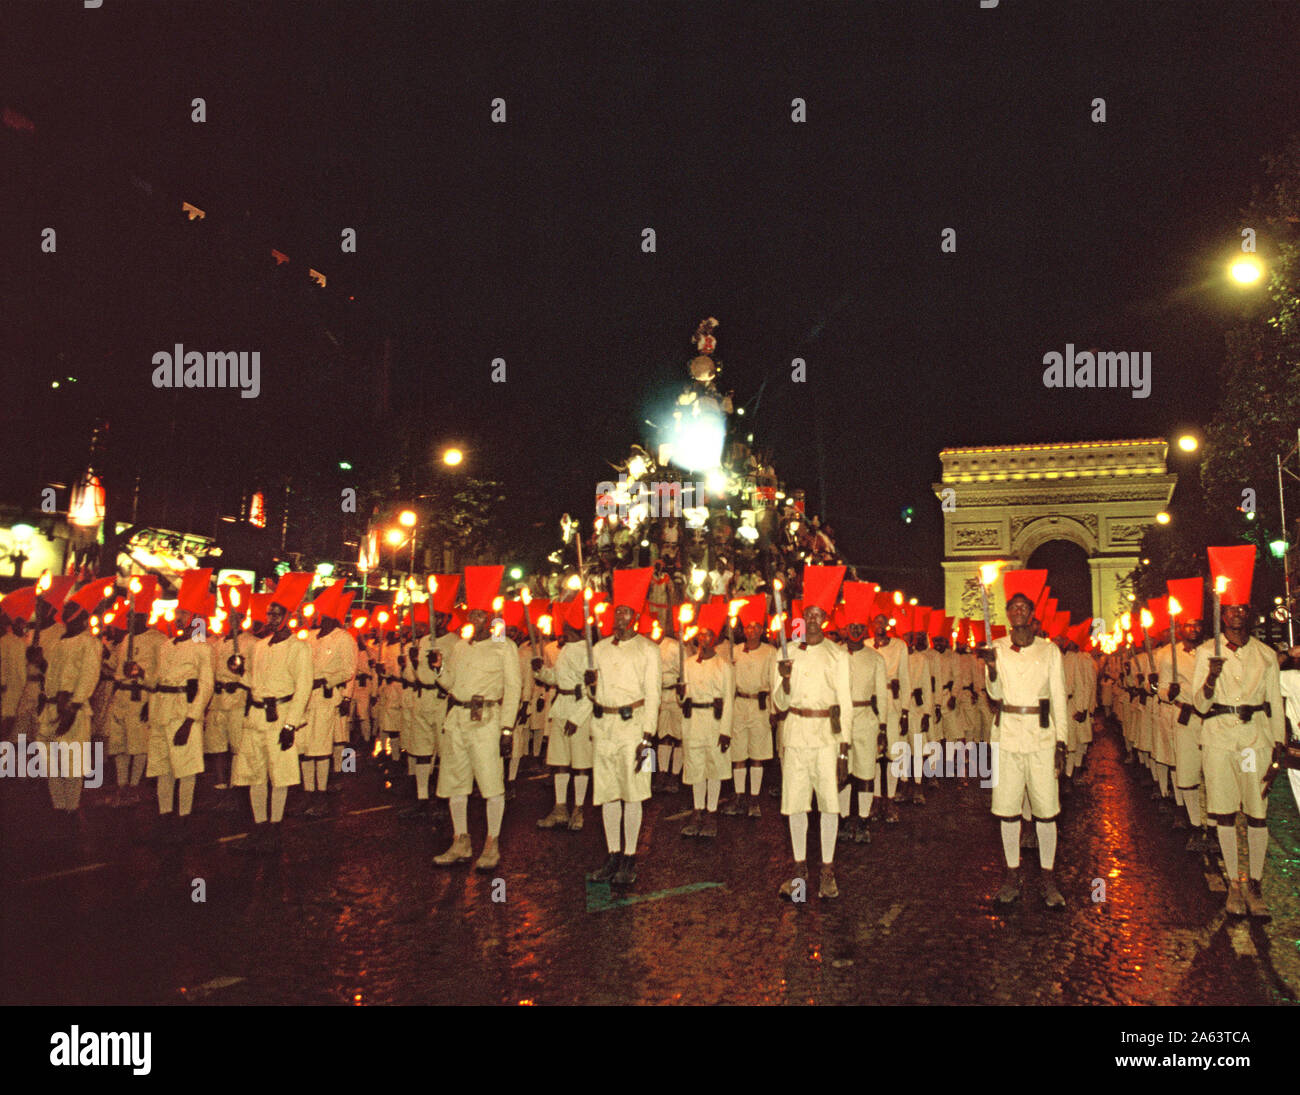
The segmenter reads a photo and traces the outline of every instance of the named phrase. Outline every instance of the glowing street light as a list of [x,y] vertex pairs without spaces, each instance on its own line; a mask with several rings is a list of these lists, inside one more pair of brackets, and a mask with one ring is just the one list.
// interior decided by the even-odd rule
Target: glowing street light
[[402,543],[405,537],[400,529],[392,528],[386,534],[386,539],[389,544],[395,548]]
[[463,461],[464,457],[462,450],[453,447],[446,450],[443,454],[442,460],[446,466],[453,467],[460,465]]
[[399,524],[406,528],[413,528],[416,523],[416,514],[410,510],[403,510],[398,517]]
[[1166,525],[1170,523],[1171,518],[1169,513],[1165,511],[1158,512],[1155,517],[1156,522],[1161,525]]
[[1229,267],[1229,274],[1233,281],[1242,286],[1250,286],[1260,281],[1264,273],[1262,265],[1256,257],[1244,255],[1234,260]]
[[1187,453],[1193,453],[1197,451],[1199,447],[1199,441],[1194,435],[1188,434],[1183,434],[1178,439],[1177,443],[1180,450]]

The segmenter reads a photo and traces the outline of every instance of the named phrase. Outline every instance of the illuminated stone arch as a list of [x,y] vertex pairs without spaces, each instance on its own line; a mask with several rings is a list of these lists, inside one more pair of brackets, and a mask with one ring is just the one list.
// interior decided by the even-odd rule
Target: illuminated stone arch
[[[1137,565],[1141,540],[1158,513],[1167,507],[1177,478],[1166,466],[1167,444],[1163,438],[1133,440],[1036,444],[944,449],[940,454],[943,470],[941,482],[931,485],[944,510],[945,611],[955,616],[980,617],[978,567],[993,560],[1023,567],[1037,548],[1054,539],[1076,543],[1087,554],[1091,583],[1092,614],[1110,620],[1127,607],[1121,581]],[[990,599],[994,621],[1004,621],[1000,596]]]

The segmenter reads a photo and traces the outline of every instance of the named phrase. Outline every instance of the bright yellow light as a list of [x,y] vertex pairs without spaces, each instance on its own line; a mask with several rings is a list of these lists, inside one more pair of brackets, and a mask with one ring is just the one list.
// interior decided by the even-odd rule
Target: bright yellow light
[[461,638],[467,641],[473,638],[474,632],[473,625],[467,623],[461,628],[460,632]]
[[401,530],[395,528],[388,530],[386,537],[387,542],[391,545],[396,546],[403,542],[405,538]]
[[1182,451],[1190,453],[1198,450],[1199,442],[1195,436],[1188,434],[1184,434],[1178,438],[1178,446]]
[[609,607],[608,602],[599,602],[593,606],[593,611],[597,617],[599,616]]
[[908,604],[914,606],[918,605],[918,599],[914,597],[909,599]]
[[1174,597],[1170,595],[1168,602],[1168,610],[1171,616],[1176,616],[1180,614],[1182,610],[1180,602]]
[[1240,285],[1250,285],[1259,281],[1263,276],[1263,270],[1262,265],[1257,258],[1245,256],[1235,259],[1229,269],[1232,279]]
[[436,576],[431,574],[428,578],[427,582],[430,594],[436,593],[437,589],[437,583]]
[[1001,565],[997,563],[988,563],[980,566],[980,576],[982,584],[987,587],[992,586],[996,580]]
[[1144,629],[1149,629],[1154,622],[1154,618],[1151,612],[1144,607],[1141,611],[1141,622]]
[[565,584],[567,589],[574,590],[579,589],[581,582],[578,575],[574,574],[567,579]]
[[302,611],[304,616],[309,617],[315,613],[315,605],[309,603],[303,607]]
[[904,602],[904,596],[902,591],[894,591],[893,598],[895,605],[902,605]]
[[130,581],[129,588],[132,593],[139,593],[141,590],[141,583],[139,577],[133,577]]
[[1215,592],[1221,596],[1226,592],[1229,582],[1227,575],[1219,575],[1215,581]]
[[501,596],[497,596],[492,603],[492,610],[499,613],[502,609],[504,604],[504,598]]
[[1161,510],[1156,516],[1155,519],[1158,524],[1167,525],[1171,519],[1169,513]]
[[463,452],[456,448],[450,448],[443,453],[443,463],[448,466],[456,466],[462,463],[464,456]]
[[692,607],[688,604],[682,604],[679,609],[678,618],[683,625],[689,623],[692,617]]
[[538,618],[536,626],[540,633],[547,636],[551,635],[553,623],[551,615],[543,615]]
[[416,515],[413,511],[405,510],[398,515],[398,521],[403,527],[410,528],[414,527],[416,520]]
[[531,593],[526,586],[520,588],[520,598],[523,604],[527,606],[531,603],[532,597]]

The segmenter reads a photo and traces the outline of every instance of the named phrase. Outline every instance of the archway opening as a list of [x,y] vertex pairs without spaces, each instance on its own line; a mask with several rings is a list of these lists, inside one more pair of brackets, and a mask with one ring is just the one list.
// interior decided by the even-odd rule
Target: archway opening
[[1077,544],[1066,540],[1049,540],[1038,547],[1030,556],[1026,566],[1031,569],[1047,569],[1051,595],[1058,600],[1057,611],[1070,611],[1072,621],[1092,616],[1091,578],[1087,552]]

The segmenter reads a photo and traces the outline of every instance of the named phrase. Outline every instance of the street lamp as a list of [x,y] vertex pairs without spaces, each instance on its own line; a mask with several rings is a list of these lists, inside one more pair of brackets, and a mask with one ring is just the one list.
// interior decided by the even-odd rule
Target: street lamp
[[1169,512],[1161,511],[1155,515],[1155,521],[1161,525],[1166,525],[1170,523],[1171,518]]
[[391,528],[385,533],[385,538],[393,550],[393,569],[396,570],[396,554],[398,547],[403,543],[404,536],[400,528]]
[[1199,447],[1199,441],[1194,435],[1188,434],[1183,434],[1178,439],[1178,446],[1180,450],[1186,453],[1193,453],[1197,451]]
[[1258,258],[1252,256],[1244,255],[1235,259],[1229,266],[1229,273],[1232,280],[1240,286],[1248,286],[1253,285],[1260,281],[1263,276],[1263,267]]
[[463,462],[464,454],[459,448],[451,447],[444,451],[442,458],[443,462],[446,466],[453,467],[458,466]]

